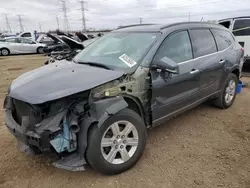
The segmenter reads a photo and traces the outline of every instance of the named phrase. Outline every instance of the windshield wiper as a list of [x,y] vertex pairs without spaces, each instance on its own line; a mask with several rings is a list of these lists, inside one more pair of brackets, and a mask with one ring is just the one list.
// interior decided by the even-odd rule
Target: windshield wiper
[[87,64],[87,65],[99,67],[104,68],[109,70],[113,70],[108,66],[100,63],[92,62],[78,62],[76,63],[83,64]]

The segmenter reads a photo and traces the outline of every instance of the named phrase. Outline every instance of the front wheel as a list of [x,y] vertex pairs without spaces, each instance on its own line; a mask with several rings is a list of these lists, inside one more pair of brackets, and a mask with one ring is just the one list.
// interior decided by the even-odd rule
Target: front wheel
[[4,48],[0,50],[0,54],[3,56],[7,56],[11,53],[10,52],[7,48]]
[[214,100],[215,107],[216,106],[220,108],[223,109],[229,108],[232,105],[234,101],[236,96],[236,92],[238,84],[238,79],[236,75],[232,73],[230,73],[226,81],[226,83],[219,97]]
[[90,131],[88,137],[88,146],[86,156],[88,163],[97,171],[101,173],[109,175],[118,174],[123,172],[129,169],[134,166],[141,156],[144,150],[146,142],[146,127],[143,121],[139,115],[133,111],[129,109],[124,109],[107,119],[101,126],[100,128],[95,125],[94,124]]
[[43,54],[44,53],[43,48],[44,47],[39,47],[37,50],[38,55],[39,54]]

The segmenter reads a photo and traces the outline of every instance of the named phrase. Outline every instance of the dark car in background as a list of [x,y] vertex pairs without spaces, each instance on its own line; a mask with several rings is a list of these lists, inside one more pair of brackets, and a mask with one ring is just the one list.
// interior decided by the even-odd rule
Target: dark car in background
[[55,42],[51,44],[44,48],[44,52],[45,54],[49,54],[53,51],[61,51],[68,50],[70,49],[69,45],[68,45],[61,39],[57,36],[49,33],[47,33],[47,36],[51,38],[51,39]]
[[120,28],[100,38],[83,50],[71,61],[57,62],[37,69],[20,76],[11,85],[4,103],[5,113],[5,123],[10,132],[16,137],[22,150],[28,153],[55,153],[61,159],[54,163],[56,167],[74,171],[84,170],[84,165],[88,163],[96,170],[105,174],[116,174],[126,171],[136,164],[144,150],[147,137],[147,129],[154,127],[208,100],[218,107],[224,109],[229,108],[234,102],[236,95],[236,89],[240,74],[240,61],[244,54],[230,31],[221,25],[201,22],[185,22],[167,25],[142,25]]

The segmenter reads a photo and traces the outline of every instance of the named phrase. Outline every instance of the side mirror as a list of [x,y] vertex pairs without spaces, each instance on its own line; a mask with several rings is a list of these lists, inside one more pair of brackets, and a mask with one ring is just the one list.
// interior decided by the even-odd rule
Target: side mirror
[[165,57],[156,62],[156,67],[165,71],[169,72],[173,74],[179,74],[179,67],[177,63],[167,57]]

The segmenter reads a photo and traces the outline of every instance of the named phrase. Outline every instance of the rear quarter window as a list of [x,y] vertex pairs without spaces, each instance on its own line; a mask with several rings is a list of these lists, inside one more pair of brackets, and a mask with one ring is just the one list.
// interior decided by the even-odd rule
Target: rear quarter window
[[211,29],[212,32],[215,38],[217,45],[219,51],[223,50],[227,48],[231,45],[233,44],[234,40],[234,39],[231,33],[228,31],[217,29]]
[[209,29],[193,29],[189,31],[193,48],[194,56],[195,58],[213,53],[217,52],[217,49],[216,44],[212,35],[212,34]]

